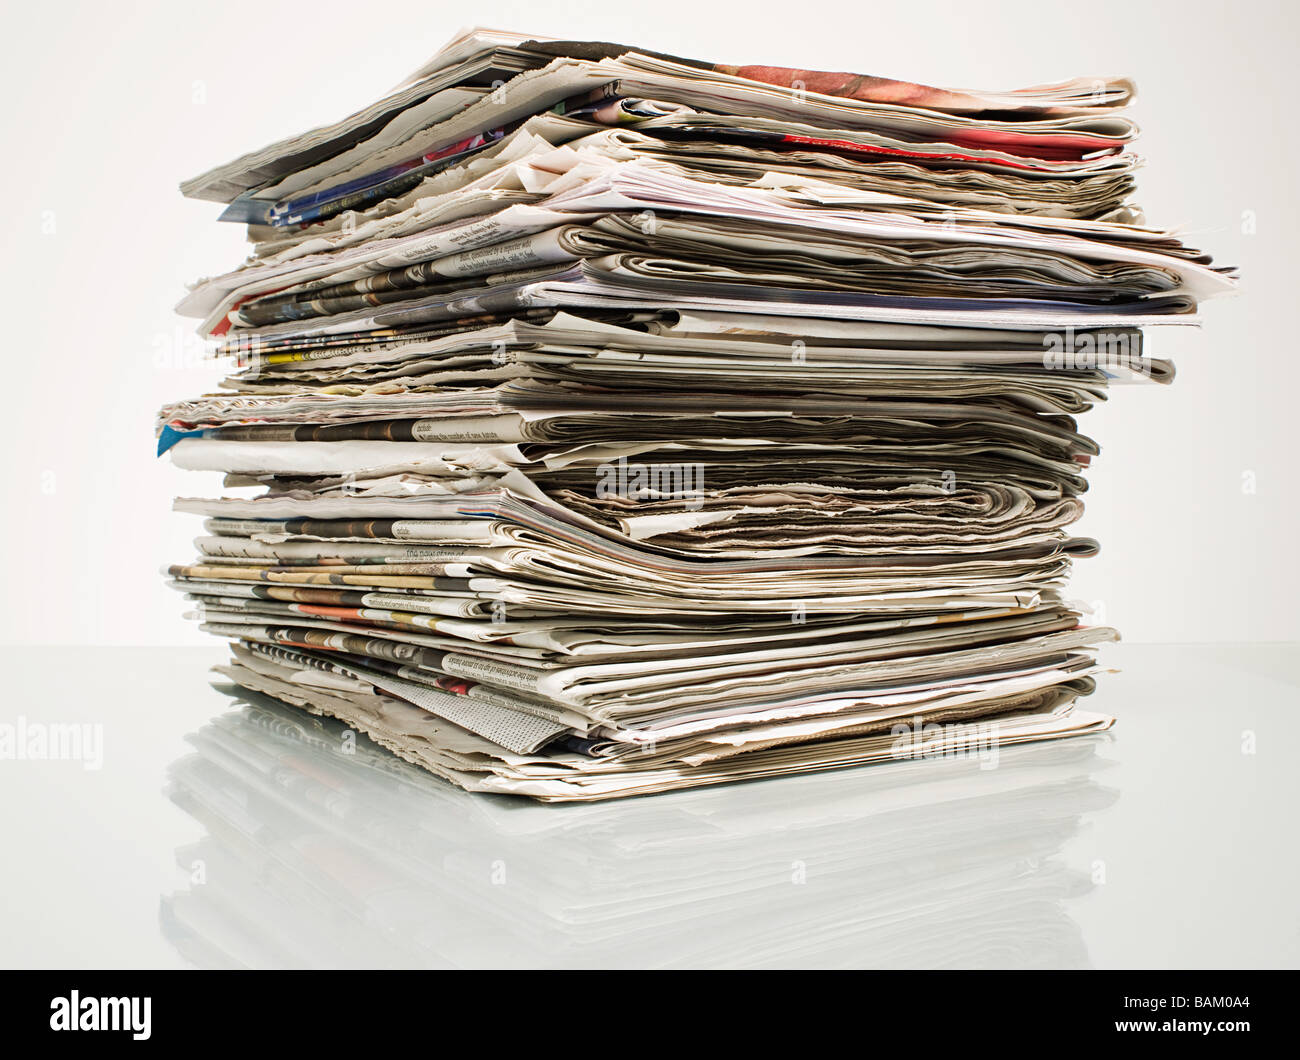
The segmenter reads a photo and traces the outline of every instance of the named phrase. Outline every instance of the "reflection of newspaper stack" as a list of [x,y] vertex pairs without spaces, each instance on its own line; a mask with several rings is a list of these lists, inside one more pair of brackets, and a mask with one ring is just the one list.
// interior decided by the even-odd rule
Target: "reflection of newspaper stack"
[[1114,794],[1096,783],[1095,740],[1070,741],[1034,754],[1006,748],[993,771],[975,758],[900,763],[847,776],[815,776],[748,788],[742,801],[721,790],[682,793],[620,806],[553,811],[455,792],[361,739],[353,746],[341,723],[310,718],[254,695],[243,709],[219,718],[191,738],[198,753],[175,763],[170,774],[171,797],[206,828],[205,838],[177,853],[191,886],[164,899],[164,927],[185,958],[204,966],[723,966],[1083,966],[1088,956],[1064,903],[1088,889],[1087,879],[1061,862],[1060,847],[1077,833],[1082,815],[1110,804]]
[[223,218],[247,223],[255,253],[241,268],[197,284],[181,307],[238,362],[225,391],[164,408],[158,446],[184,468],[225,471],[229,496],[176,502],[207,520],[196,561],[169,569],[208,630],[235,642],[229,676],[239,684],[361,728],[397,754],[467,788],[555,799],[593,799],[1048,738],[1105,728],[1111,719],[1073,706],[1093,685],[1095,647],[1115,632],[1083,625],[1061,596],[1071,562],[1096,544],[1070,536],[1095,444],[1074,423],[1116,381],[1169,381],[1173,367],[1146,354],[1141,325],[1194,322],[1198,300],[1234,286],[1233,277],[1126,205],[1133,165],[1127,81],[1077,81],[1002,94],[955,91],[817,71],[711,65],[596,43],[541,41],[483,30],[460,37],[392,95],[340,123],[272,146],[187,183],[186,193],[229,203]]

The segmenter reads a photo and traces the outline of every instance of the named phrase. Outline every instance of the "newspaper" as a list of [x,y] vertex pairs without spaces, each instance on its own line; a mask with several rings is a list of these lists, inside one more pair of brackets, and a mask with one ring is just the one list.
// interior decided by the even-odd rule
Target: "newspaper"
[[1198,324],[1200,302],[1236,289],[1236,273],[1145,218],[1133,202],[1131,81],[1088,77],[1013,92],[943,89],[853,74],[702,61],[601,42],[555,41],[479,29],[463,34],[397,89],[339,123],[269,146],[185,183],[185,193],[228,203],[222,220],[247,223],[251,255],[239,266],[195,283],[181,305],[226,368],[218,391],[167,404],[157,417],[158,450],[183,469],[222,474],[225,493],[178,498],[175,510],[204,520],[194,559],[165,568],[193,620],[233,645],[225,676],[241,687],[353,726],[399,757],[462,788],[553,801],[585,801],[969,751],[1105,730],[1113,719],[1076,706],[1105,671],[1096,652],[1119,634],[1090,621],[1067,597],[1071,567],[1099,547],[1074,533],[1096,447],[1077,420],[1119,385],[1171,383],[1174,365],[1147,352],[1144,326]]

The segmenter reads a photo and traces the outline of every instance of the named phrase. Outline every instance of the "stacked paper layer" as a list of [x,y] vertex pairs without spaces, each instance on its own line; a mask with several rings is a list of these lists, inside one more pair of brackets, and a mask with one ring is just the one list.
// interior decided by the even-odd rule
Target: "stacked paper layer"
[[602,798],[1045,739],[1105,728],[1112,719],[1074,706],[1094,686],[1095,648],[1116,632],[1086,625],[1062,596],[1072,561],[1097,547],[1071,535],[1095,447],[1074,420],[1118,382],[1170,381],[1173,366],[1145,354],[1141,326],[1193,322],[1199,300],[1234,287],[1233,273],[1143,220],[1133,205],[1127,80],[1090,79],[1001,93],[939,89],[850,74],[702,63],[618,46],[475,31],[460,36],[392,94],[340,123],[268,147],[186,183],[185,193],[228,203],[222,219],[246,223],[254,251],[240,268],[195,285],[181,307],[235,364],[221,391],[162,409],[158,445],[181,467],[226,473],[226,497],[178,499],[176,509],[206,518],[197,559],[168,571],[207,630],[233,641],[228,675],[240,685],[354,725],[406,759],[467,788],[559,800]]

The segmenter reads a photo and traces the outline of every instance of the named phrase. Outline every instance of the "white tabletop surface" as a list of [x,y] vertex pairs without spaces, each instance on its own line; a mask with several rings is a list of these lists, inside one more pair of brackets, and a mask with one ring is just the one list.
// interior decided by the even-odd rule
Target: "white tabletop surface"
[[1110,735],[1003,750],[997,759],[930,760],[582,806],[545,805],[461,793],[362,745],[350,756],[338,730],[212,688],[205,670],[225,649],[7,649],[1,723],[27,735],[56,724],[90,724],[81,760],[0,758],[4,835],[0,964],[7,967],[375,966],[729,966],[1294,967],[1300,964],[1300,864],[1295,817],[1300,800],[1300,645],[1120,645],[1103,657],[1118,668],[1086,705],[1119,717]]

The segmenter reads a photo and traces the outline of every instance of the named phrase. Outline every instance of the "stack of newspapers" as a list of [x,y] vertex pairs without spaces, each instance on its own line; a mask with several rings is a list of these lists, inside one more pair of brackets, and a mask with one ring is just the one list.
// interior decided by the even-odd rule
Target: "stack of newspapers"
[[346,119],[250,154],[183,184],[186,195],[227,203],[221,219],[246,224],[252,253],[239,268],[194,284],[181,306],[231,366],[220,390],[161,410],[157,445],[181,468],[225,473],[225,496],[175,502],[205,520],[195,560],[167,571],[206,630],[232,641],[226,675],[239,685],[347,723],[407,760],[466,788],[553,800],[594,799],[899,759],[956,754],[1104,729],[1113,719],[1075,706],[1094,686],[1097,646],[1117,633],[1086,624],[1064,595],[1071,564],[1097,545],[1072,535],[1095,446],[1075,421],[1116,383],[1171,380],[1173,366],[1145,352],[1142,326],[1195,323],[1199,300],[1235,287],[1234,273],[1144,220],[1134,205],[1129,81],[1091,78],[1005,92],[942,89],[849,73],[717,64],[607,43],[558,41],[477,29],[460,35],[395,91]]

